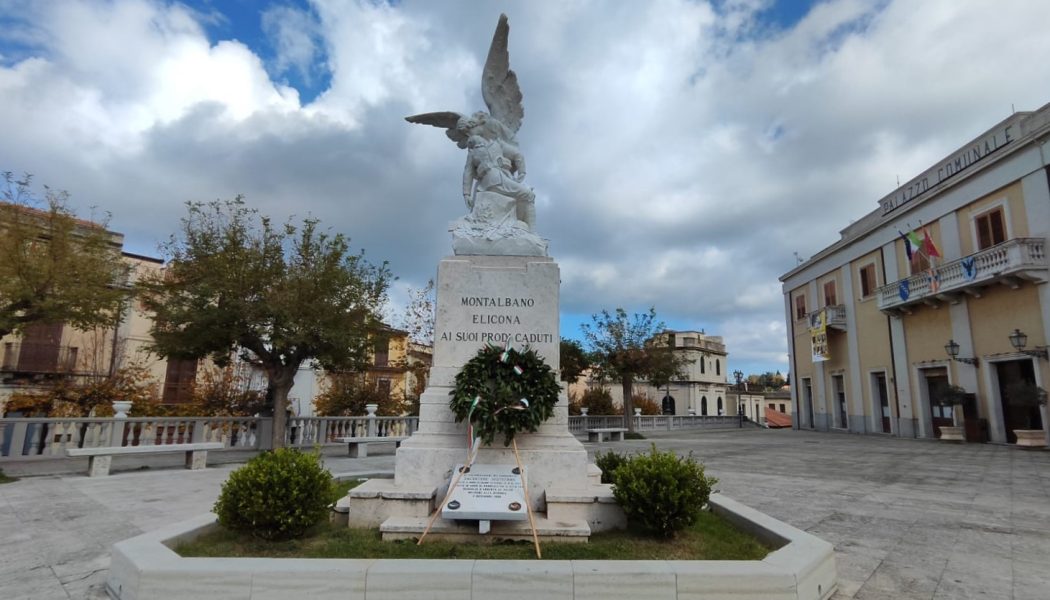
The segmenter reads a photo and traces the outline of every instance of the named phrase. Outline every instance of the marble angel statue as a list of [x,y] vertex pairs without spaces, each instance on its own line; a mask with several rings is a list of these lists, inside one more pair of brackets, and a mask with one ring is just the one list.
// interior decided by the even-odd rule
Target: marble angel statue
[[457,254],[489,253],[494,254],[546,254],[546,242],[535,236],[535,193],[523,183],[526,170],[524,157],[518,147],[515,135],[522,123],[524,112],[521,93],[516,74],[510,69],[508,45],[509,27],[506,15],[500,15],[482,74],[482,96],[489,110],[466,115],[451,111],[427,113],[406,117],[408,122],[444,128],[449,138],[468,151],[463,174],[463,195],[469,214],[452,225],[454,248]]

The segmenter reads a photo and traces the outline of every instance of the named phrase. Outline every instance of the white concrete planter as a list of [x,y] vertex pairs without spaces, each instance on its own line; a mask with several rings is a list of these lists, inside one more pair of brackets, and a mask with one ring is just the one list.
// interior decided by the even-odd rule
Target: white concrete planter
[[112,596],[120,600],[227,599],[249,600],[299,598],[345,600],[354,598],[411,600],[419,598],[459,600],[463,598],[636,599],[659,598],[709,600],[751,598],[805,600],[826,600],[836,590],[836,565],[831,544],[716,493],[709,501],[713,511],[758,537],[784,545],[760,561],[631,561],[334,559],[182,558],[171,549],[216,527],[215,515],[208,514],[115,544],[107,585]]
[[1013,431],[1017,438],[1016,445],[1024,447],[1046,447],[1046,440],[1043,428],[1036,430],[1013,430]]
[[966,442],[965,438],[964,427],[960,426],[940,426],[940,439],[944,441],[955,441]]

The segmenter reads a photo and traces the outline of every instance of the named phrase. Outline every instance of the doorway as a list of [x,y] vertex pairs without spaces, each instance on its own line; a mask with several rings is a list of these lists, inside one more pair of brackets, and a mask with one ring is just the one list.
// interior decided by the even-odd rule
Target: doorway
[[954,426],[953,413],[954,407],[946,406],[938,406],[934,404],[934,399],[938,398],[950,385],[946,366],[921,370],[926,383],[927,396],[934,437],[940,437],[940,427]]
[[1041,424],[1041,419],[1038,407],[1024,407],[1012,405],[1006,400],[1006,388],[1011,384],[1017,382],[1035,383],[1034,365],[1031,359],[1022,359],[995,363],[996,373],[998,380],[998,389],[1006,435],[1008,443],[1016,443],[1017,439],[1014,429],[1030,429]]
[[675,415],[675,401],[673,397],[668,394],[663,397],[662,402],[662,415]]
[[888,392],[886,375],[884,372],[872,373],[873,387],[874,394],[878,402],[878,414],[881,415],[881,431],[884,433],[891,433],[891,414],[888,399]]
[[813,410],[813,403],[812,380],[809,378],[802,378],[804,414],[806,415],[805,426],[811,429],[815,429]]

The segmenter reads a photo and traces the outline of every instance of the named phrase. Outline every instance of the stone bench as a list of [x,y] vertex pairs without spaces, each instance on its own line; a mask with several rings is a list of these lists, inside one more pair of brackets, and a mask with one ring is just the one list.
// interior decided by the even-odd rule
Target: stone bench
[[409,436],[389,436],[385,437],[373,436],[368,437],[342,437],[336,438],[336,441],[348,444],[349,456],[353,458],[363,458],[368,456],[367,449],[368,443],[389,442],[394,442],[396,447],[400,446],[401,441],[405,440]]
[[109,474],[112,458],[116,455],[150,454],[155,453],[185,452],[185,465],[187,469],[197,470],[206,468],[207,450],[221,450],[225,445],[220,442],[134,446],[120,447],[106,447],[67,449],[65,454],[69,457],[89,457],[89,477],[104,476]]
[[596,428],[594,429],[587,429],[588,439],[589,442],[593,442],[602,443],[606,437],[611,441],[624,441],[624,433],[628,430],[625,428]]

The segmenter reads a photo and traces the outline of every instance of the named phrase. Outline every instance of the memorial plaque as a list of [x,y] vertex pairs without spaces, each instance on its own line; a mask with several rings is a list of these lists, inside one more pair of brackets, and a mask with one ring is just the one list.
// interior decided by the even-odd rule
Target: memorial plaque
[[[526,520],[528,516],[522,484],[522,478],[515,465],[496,465],[474,464],[460,479],[448,500],[442,508],[442,518],[449,519],[496,520]],[[457,465],[455,473],[462,469],[464,465]]]

